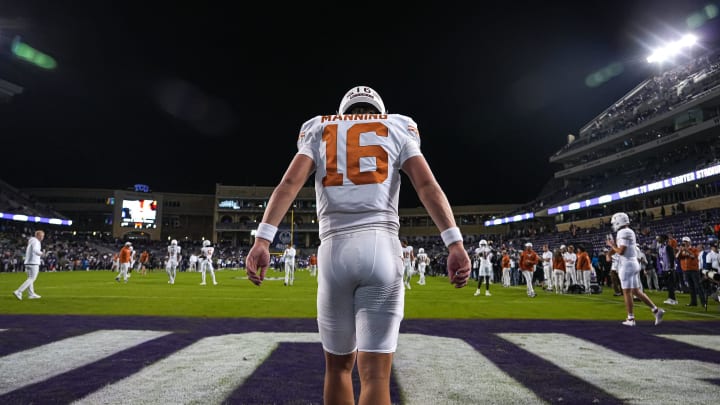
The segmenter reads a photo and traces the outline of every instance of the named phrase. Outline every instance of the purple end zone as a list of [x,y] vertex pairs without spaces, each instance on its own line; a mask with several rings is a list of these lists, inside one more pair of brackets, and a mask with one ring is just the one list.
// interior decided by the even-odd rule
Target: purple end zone
[[[461,320],[413,320],[402,321],[401,333],[414,333],[463,339],[503,371],[548,402],[557,402],[559,396],[577,403],[623,403],[619,399],[576,377],[527,350],[498,337],[497,333],[566,333],[592,342],[630,357],[641,359],[688,359],[720,364],[718,353],[678,342],[670,342],[654,334],[716,334],[718,322],[666,322],[656,328],[649,322],[640,322],[636,328],[628,328],[615,321]],[[157,361],[163,359],[205,337],[247,332],[318,332],[315,319],[210,319],[184,318],[0,315],[0,328],[9,330],[0,333],[0,357],[58,340],[102,329],[124,329],[169,331],[174,333],[125,350],[86,366],[0,396],[0,403],[68,403],[128,376]],[[319,343],[298,343],[286,342],[281,344],[257,370],[228,397],[227,403],[253,403],[302,404],[321,403],[324,368],[322,348]],[[391,384],[393,403],[401,403],[400,389],[394,377]],[[354,381],[357,397],[358,379],[355,370]],[[718,384],[718,378],[708,381]]]

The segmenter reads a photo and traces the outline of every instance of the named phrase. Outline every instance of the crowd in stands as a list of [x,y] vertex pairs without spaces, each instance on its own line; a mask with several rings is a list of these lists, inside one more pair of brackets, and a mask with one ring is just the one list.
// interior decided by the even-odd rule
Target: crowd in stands
[[661,73],[643,82],[634,92],[612,106],[599,118],[593,121],[590,127],[583,132],[577,140],[564,146],[556,155],[560,155],[578,147],[590,144],[596,141],[629,129],[647,120],[678,107],[720,84],[720,50],[715,50],[710,53],[700,56],[686,63]]
[[56,218],[65,219],[66,217],[56,211],[50,206],[38,201],[32,197],[22,192],[16,188],[0,179],[0,212],[8,214],[20,214],[30,216],[37,216],[49,218]]

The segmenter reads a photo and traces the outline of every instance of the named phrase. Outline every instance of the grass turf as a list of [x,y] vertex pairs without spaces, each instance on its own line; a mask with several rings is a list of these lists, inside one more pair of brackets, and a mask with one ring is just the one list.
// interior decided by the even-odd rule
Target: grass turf
[[[200,286],[201,273],[178,273],[175,285],[169,285],[164,271],[155,270],[143,276],[134,271],[127,284],[113,280],[117,273],[107,271],[41,272],[35,283],[35,291],[43,297],[38,300],[17,300],[12,293],[26,278],[25,273],[0,273],[0,314],[112,315],[190,317],[235,318],[316,318],[315,296],[318,282],[305,271],[297,271],[294,286],[283,286],[284,272],[268,271],[268,278],[260,288],[247,281],[245,270],[223,270],[215,272],[219,285],[212,285],[212,280],[207,273],[208,285]],[[491,284],[491,298],[484,295],[473,296],[476,286],[475,282],[462,289],[454,289],[444,277],[427,277],[427,285],[417,285],[415,275],[411,290],[406,291],[405,319],[493,319],[624,320],[625,312],[622,297],[613,297],[611,288],[605,288],[602,294],[582,295],[556,295],[536,288],[537,298],[527,298],[524,285],[504,288],[499,284]],[[711,301],[707,312],[701,307],[688,308],[689,298],[688,294],[678,294],[679,305],[672,306],[661,303],[667,298],[667,292],[649,292],[650,299],[667,310],[665,321],[692,320],[720,321],[719,304]],[[644,303],[636,302],[635,316],[639,320],[652,320],[652,315]]]

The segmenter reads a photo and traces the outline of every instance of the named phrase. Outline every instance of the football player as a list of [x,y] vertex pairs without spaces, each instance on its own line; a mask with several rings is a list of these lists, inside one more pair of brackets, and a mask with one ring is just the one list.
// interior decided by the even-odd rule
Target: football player
[[568,292],[571,285],[577,284],[576,270],[576,266],[577,256],[574,251],[574,246],[570,245],[565,248],[566,250],[563,255],[566,265],[566,270],[565,291]]
[[401,242],[402,248],[402,252],[404,271],[404,284],[407,289],[411,289],[410,281],[414,271],[412,264],[414,260],[414,256],[413,247],[408,245],[407,241],[403,239]]
[[486,296],[491,296],[489,284],[490,280],[493,276],[493,269],[492,262],[493,254],[486,240],[484,239],[479,241],[479,247],[475,249],[475,254],[477,257],[479,262],[478,273],[478,284],[474,296],[477,296],[481,294],[481,288],[484,280],[486,286],[485,293]]
[[545,285],[547,291],[553,291],[553,279],[554,277],[552,265],[553,254],[550,250],[548,244],[543,244],[543,253],[541,259],[542,259]]
[[651,309],[655,319],[655,325],[659,325],[662,321],[665,310],[657,307],[653,302],[640,288],[641,285],[639,276],[640,268],[640,264],[637,259],[636,240],[635,232],[629,227],[630,221],[628,215],[622,212],[617,212],[611,218],[611,223],[613,230],[617,232],[616,238],[607,238],[606,243],[613,253],[618,254],[618,274],[623,293],[624,301],[627,312],[627,316],[626,320],[622,322],[623,325],[632,327],[636,325],[633,309],[634,305],[632,296],[636,296]]
[[418,248],[418,254],[416,258],[418,265],[418,272],[420,276],[420,280],[417,283],[420,285],[426,285],[425,274],[426,268],[429,263],[429,256],[425,253],[424,248]]
[[166,271],[169,277],[168,284],[174,284],[178,264],[180,260],[181,254],[181,248],[178,244],[177,240],[173,239],[168,247],[168,259],[166,263]]
[[292,286],[294,282],[295,261],[296,251],[292,244],[288,244],[285,249],[283,253],[283,257],[285,274],[284,285],[287,286]]
[[388,114],[378,93],[368,86],[356,86],[346,93],[336,114],[315,116],[302,125],[297,142],[298,150],[271,196],[247,259],[247,270],[250,281],[257,285],[262,285],[270,260],[269,245],[275,236],[279,224],[303,185],[314,171],[320,240],[317,263],[324,270],[318,273],[317,302],[317,323],[325,356],[324,399],[325,404],[351,404],[355,402],[352,373],[356,365],[361,386],[359,392],[362,403],[389,405],[393,357],[397,348],[400,326],[404,313],[404,301],[402,246],[399,240],[400,223],[398,213],[401,170],[407,175],[436,226],[448,251],[447,267],[448,281],[458,289],[466,286],[471,263],[462,243],[463,237],[455,222],[451,207],[420,150],[420,135],[415,123],[408,115]]
[[217,283],[212,262],[212,256],[214,252],[214,247],[211,246],[210,240],[204,240],[202,244],[203,246],[201,249],[200,260],[199,260],[201,276],[202,281],[201,281],[200,285],[206,285],[206,271],[209,271],[211,275],[213,281],[213,285],[217,285]]

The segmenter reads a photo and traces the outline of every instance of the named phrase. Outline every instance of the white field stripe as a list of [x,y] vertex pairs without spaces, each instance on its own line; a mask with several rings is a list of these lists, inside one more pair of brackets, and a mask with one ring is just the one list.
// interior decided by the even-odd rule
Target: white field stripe
[[683,343],[695,346],[701,348],[716,351],[720,351],[720,336],[716,335],[684,335],[664,334],[660,334],[659,337],[670,339]]
[[[241,334],[232,334],[205,338],[175,353],[171,356],[147,367],[132,375],[93,393],[74,403],[91,405],[100,404],[201,404],[206,405],[223,403],[230,394],[247,379],[281,342],[319,342],[319,335],[315,333],[271,333],[253,332]],[[323,373],[322,369],[313,372]]]
[[663,403],[667,404],[694,403],[717,403],[717,386],[701,380],[718,374],[718,365],[692,360],[644,360],[626,356],[590,342],[567,335],[551,333],[523,334],[506,333],[497,335],[520,346],[554,364],[569,373],[578,377],[616,397],[624,403],[653,405]]
[[0,395],[47,379],[91,363],[126,349],[168,334],[168,332],[127,330],[102,330],[62,340],[9,355],[0,358]]
[[394,358],[394,372],[406,403],[411,404],[454,404],[461,405],[486,402],[491,398],[493,403],[518,404],[545,404],[543,400],[501,370],[467,343],[459,339],[416,334],[400,334],[398,348]]

